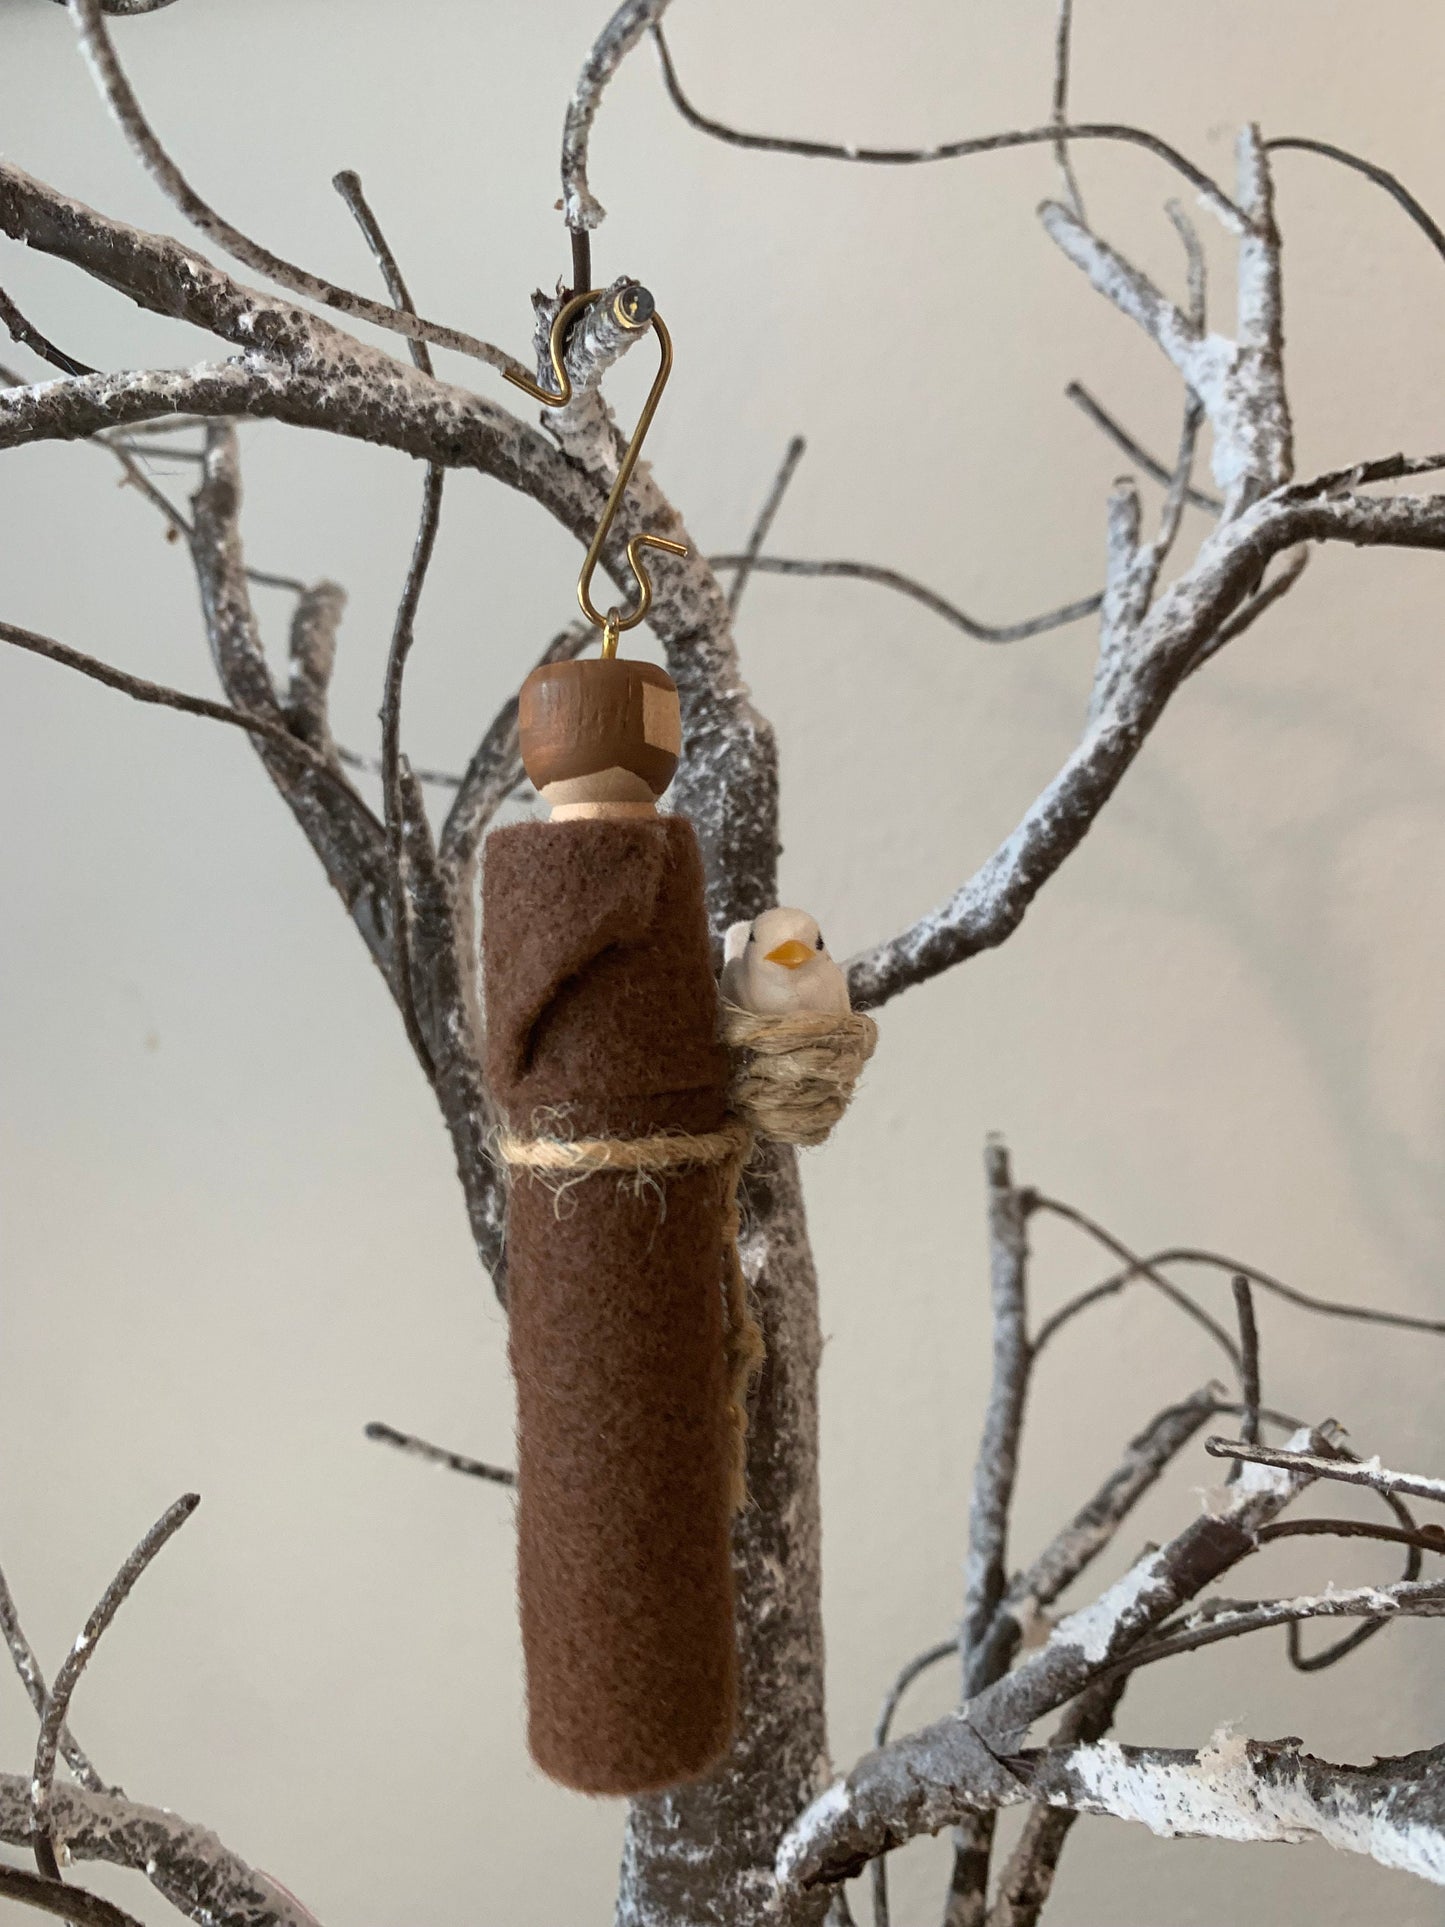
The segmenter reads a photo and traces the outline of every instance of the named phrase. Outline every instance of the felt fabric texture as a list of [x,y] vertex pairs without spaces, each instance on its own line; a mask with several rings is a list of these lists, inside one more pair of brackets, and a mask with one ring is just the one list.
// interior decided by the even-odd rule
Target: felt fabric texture
[[[532,1755],[549,1776],[586,1792],[631,1795],[699,1775],[727,1749],[735,1713],[736,1667],[730,1559],[730,1466],[722,1292],[726,1169],[715,1163],[654,1174],[600,1172],[560,1184],[554,1174],[514,1169],[508,1223],[510,1350],[518,1394],[518,1579]],[[491,834],[482,881],[488,1077],[509,1131],[517,1136],[624,1137],[718,1131],[727,1117],[728,1060],[721,1046],[697,842],[684,818],[523,823]]]

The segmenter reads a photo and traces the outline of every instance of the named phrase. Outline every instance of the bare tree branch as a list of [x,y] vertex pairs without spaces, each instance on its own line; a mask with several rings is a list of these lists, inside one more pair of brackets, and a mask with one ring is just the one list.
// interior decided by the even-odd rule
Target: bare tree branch
[[1296,1450],[1277,1448],[1249,1441],[1211,1437],[1205,1441],[1205,1450],[1213,1456],[1239,1458],[1258,1465],[1290,1471],[1299,1471],[1344,1483],[1363,1486],[1383,1494],[1400,1494],[1445,1503],[1445,1479],[1395,1472],[1380,1466],[1378,1459],[1363,1461],[1327,1458]]
[[1010,1582],[995,1623],[994,1637],[1006,1641],[1006,1665],[1023,1631],[1041,1609],[1049,1607],[1111,1543],[1126,1518],[1210,1417],[1219,1411],[1219,1387],[1209,1384],[1181,1403],[1163,1410],[1129,1444],[1125,1457],[1095,1493],[1033,1561]]
[[1215,1603],[1205,1616],[1190,1616],[1178,1628],[1143,1643],[1115,1663],[1118,1669],[1127,1671],[1247,1633],[1317,1617],[1445,1617],[1445,1581],[1434,1580],[1355,1588],[1282,1600]]
[[[784,1894],[832,1884],[855,1873],[877,1853],[1017,1798],[1019,1784],[1007,1756],[1035,1721],[1067,1702],[1219,1576],[1254,1550],[1256,1529],[1282,1511],[1314,1475],[1308,1465],[1262,1471],[1226,1489],[1215,1506],[1159,1550],[1150,1552],[1096,1602],[1060,1621],[1046,1645],[969,1702],[965,1710],[868,1754],[805,1812],[780,1846],[776,1874]],[[1322,1460],[1332,1444],[1329,1432],[1298,1435],[1294,1443]]]
[[1107,140],[1140,146],[1173,167],[1202,197],[1231,232],[1239,234],[1249,218],[1216,183],[1162,139],[1144,129],[1113,123],[1071,123],[1061,126],[1052,121],[1046,126],[968,138],[924,148],[871,148],[741,132],[702,114],[683,93],[669,49],[660,27],[653,30],[669,95],[684,119],[697,130],[737,147],[809,158],[882,165],[917,165],[1040,144],[1057,148],[1060,141]]
[[[1249,1280],[1241,1274],[1235,1274],[1231,1282],[1239,1328],[1241,1365],[1240,1378],[1243,1413],[1240,1430],[1242,1439],[1250,1443],[1258,1442],[1260,1434],[1261,1398],[1260,1360],[1258,1332]],[[1237,1460],[1230,1477],[1237,1477],[1244,1463]]]
[[[0,1635],[4,1638],[17,1674],[25,1688],[37,1718],[43,1718],[49,1696],[49,1690],[37,1658],[23,1629],[8,1582],[0,1570]],[[62,1725],[58,1738],[59,1750],[70,1770],[82,1784],[94,1791],[105,1791],[104,1784],[96,1770],[67,1727]]]
[[318,753],[273,717],[252,714],[242,709],[188,694],[130,674],[70,646],[0,620],[0,639],[28,652],[56,662],[137,700],[232,725],[274,746],[287,759],[324,781],[330,780],[361,808],[365,808],[339,775],[331,771]]
[[[102,10],[109,15],[120,17],[141,15],[157,11],[173,3],[173,0],[100,0]],[[58,4],[67,5],[69,0],[57,0]]]
[[[414,639],[415,619],[439,528],[445,469],[434,461],[427,466],[417,535],[399,603],[388,654],[381,711],[381,765],[398,1005],[411,1046],[429,1079],[435,1078],[435,1064],[418,1020],[412,980],[412,933],[401,819],[401,707],[405,667]],[[395,309],[414,315],[415,306],[395,256],[365,196],[359,174],[343,170],[332,182],[352,213],[380,267]],[[419,372],[429,377],[435,373],[429,348],[415,339],[410,344],[411,357]]]
[[1445,1747],[1355,1768],[1313,1759],[1288,1743],[1269,1745],[1221,1734],[1201,1752],[1119,1746],[1112,1742],[1009,1761],[1023,1795],[1057,1806],[1141,1822],[1162,1837],[1193,1836],[1239,1841],[1301,1842],[1312,1838],[1437,1883],[1445,1882]]
[[412,977],[412,928],[402,824],[401,709],[405,665],[414,640],[415,617],[438,534],[445,470],[436,464],[427,465],[420,518],[413,551],[394,624],[388,656],[381,713],[382,735],[382,772],[397,999],[409,1040],[428,1077],[435,1078],[435,1063],[418,1021]]
[[753,572],[803,577],[831,577],[863,581],[887,587],[915,600],[975,640],[1000,644],[1025,639],[1066,625],[1098,611],[1103,597],[1094,594],[1040,615],[1009,624],[995,625],[985,624],[924,585],[892,568],[848,560],[787,558],[771,555],[750,556],[746,553],[709,556],[709,566],[718,572],[737,571],[736,579]]
[[1445,232],[1423,206],[1398,178],[1379,165],[1328,142],[1304,137],[1287,136],[1273,138],[1264,143],[1267,152],[1291,150],[1304,151],[1328,158],[1363,175],[1390,195],[1427,237],[1437,253],[1445,259]]
[[339,627],[346,604],[346,592],[336,583],[322,581],[302,589],[292,615],[288,637],[289,682],[284,707],[289,728],[329,760],[341,758],[331,734],[329,718],[329,692],[335,661]]
[[503,370],[517,368],[514,359],[490,344],[460,330],[423,320],[409,311],[390,307],[334,284],[277,255],[230,224],[194,190],[168,154],[147,119],[117,57],[99,0],[68,0],[83,50],[96,84],[141,165],[184,218],[236,260],[297,294],[395,333],[448,348]]
[[[735,574],[727,599],[729,615],[734,621],[749,579],[755,568],[785,494],[806,448],[804,437],[795,436],[790,441],[772,485],[755,522],[742,556],[734,559]],[[710,559],[710,566],[717,570],[720,565],[717,559]]]
[[1445,497],[1369,497],[1354,493],[1316,495],[1313,485],[1283,487],[1244,509],[1206,541],[1194,565],[1167,588],[1141,624],[1129,666],[1112,702],[1090,723],[1079,743],[1006,840],[960,889],[902,934],[851,960],[848,980],[855,1008],[874,1008],[902,990],[1004,940],[1018,925],[1040,888],[1082,840],[1201,650],[1254,593],[1271,557],[1305,541],[1344,540],[1360,545],[1445,548]]
[[[1427,1319],[1368,1306],[1316,1297],[1230,1256],[1195,1247],[1169,1247],[1140,1258],[1128,1257],[1125,1267],[1065,1304],[1042,1326],[1034,1341],[1036,1350],[1062,1325],[1088,1306],[1125,1289],[1134,1279],[1180,1265],[1194,1265],[1231,1275],[1244,1276],[1251,1285],[1301,1309],[1314,1313],[1445,1336],[1445,1321]],[[1046,1200],[1040,1208],[1050,1208]],[[1108,1247],[1119,1251],[1117,1243]]]
[[[209,429],[204,479],[194,501],[194,536],[192,547],[212,655],[224,688],[237,706],[279,722],[280,704],[271,681],[245,582],[243,553],[239,534],[240,476],[235,431],[224,422]],[[306,762],[277,754],[265,732],[258,732],[262,756],[273,782],[296,817],[389,985],[393,980],[393,952],[384,830],[354,791],[314,750],[306,753],[325,771],[326,783],[315,781]]]
[[[1229,1359],[1237,1374],[1241,1366],[1240,1352],[1222,1325],[1163,1274],[1158,1266],[1134,1253],[1110,1231],[1077,1208],[1039,1193],[1031,1194],[1035,1207],[1074,1225],[1129,1266],[1128,1278],[1143,1278],[1204,1329]],[[1042,1324],[1033,1341],[1036,1354],[1059,1329],[1088,1305],[1108,1294],[1098,1287],[1066,1304]]]
[[[997,1893],[987,1915],[988,1927],[1034,1927],[1049,1898],[1060,1857],[1077,1815],[1072,1810],[1034,1805],[1000,1879]],[[1092,1685],[1065,1709],[1050,1751],[1095,1744],[1109,1732],[1128,1679],[1125,1674]]]
[[1274,1522],[1261,1528],[1257,1536],[1261,1546],[1283,1538],[1302,1536],[1354,1537],[1407,1546],[1416,1550],[1445,1554],[1445,1527],[1434,1524],[1418,1527],[1388,1526],[1378,1522],[1351,1519],[1310,1518]]
[[[1064,392],[1115,445],[1154,480],[1168,487],[1172,480],[1171,471],[1136,440],[1126,430],[1081,383],[1074,381],[1067,385]],[[1185,491],[1184,499],[1189,505],[1217,516],[1224,506],[1219,498],[1197,488],[1192,483]]]
[[71,1886],[62,1886],[57,1880],[0,1864],[0,1895],[37,1910],[69,1919],[75,1927],[142,1927],[134,1917],[102,1897]]
[[382,1421],[371,1421],[364,1427],[366,1437],[392,1446],[408,1454],[482,1480],[515,1487],[517,1475],[509,1469],[496,1466],[433,1444],[415,1435],[402,1432]]
[[669,0],[623,0],[594,42],[583,65],[566,112],[561,151],[562,210],[567,227],[575,232],[595,229],[605,217],[605,210],[589,190],[588,173],[590,133],[603,93],[621,62],[649,27],[655,28]]
[[[990,1392],[974,1466],[965,1569],[965,1597],[958,1642],[963,1703],[967,1705],[997,1679],[1009,1661],[989,1639],[1007,1584],[1007,1537],[1032,1357],[1028,1334],[1027,1283],[1029,1201],[1012,1184],[1008,1152],[1001,1142],[991,1141],[985,1152],[989,1235],[992,1348]],[[994,1814],[982,1811],[959,1821],[944,1927],[978,1927],[986,1912]]]
[[1235,614],[1221,626],[1214,636],[1206,642],[1186,673],[1191,676],[1221,649],[1244,633],[1271,607],[1288,593],[1300,579],[1309,561],[1310,549],[1300,546],[1286,555],[1280,568],[1266,578]]
[[1068,148],[1068,104],[1071,60],[1072,0],[1059,0],[1055,34],[1055,56],[1051,107],[1053,124],[1056,130],[1055,156],[1067,204],[1079,221],[1086,219],[1083,200]]
[[[50,1818],[55,1839],[62,1841],[73,1859],[103,1861],[145,1873],[173,1906],[203,1927],[315,1927],[315,1918],[267,1876],[255,1871],[220,1842],[214,1833],[167,1810],[144,1806],[117,1795],[64,1786],[55,1787]],[[0,1840],[14,1847],[28,1847],[32,1840],[28,1781],[24,1776],[0,1773]]]
[[96,371],[59,348],[45,336],[25,316],[7,293],[0,288],[0,321],[15,341],[27,347],[40,358],[71,376],[91,375]]
[[199,1494],[191,1493],[174,1502],[134,1548],[103,1593],[54,1678],[41,1719],[34,1754],[29,1798],[32,1845],[41,1874],[54,1882],[60,1878],[52,1837],[51,1814],[57,1758],[72,1695],[97,1643],[148,1566],[200,1504]]

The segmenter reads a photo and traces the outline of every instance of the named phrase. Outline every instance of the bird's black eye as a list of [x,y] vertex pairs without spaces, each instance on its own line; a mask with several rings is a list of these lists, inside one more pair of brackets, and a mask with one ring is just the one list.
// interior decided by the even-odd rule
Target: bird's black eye
[[825,947],[824,941],[820,932],[817,937],[815,947],[818,951],[822,951]]
[[756,941],[756,934],[755,930],[750,929],[749,935],[747,941],[749,945]]

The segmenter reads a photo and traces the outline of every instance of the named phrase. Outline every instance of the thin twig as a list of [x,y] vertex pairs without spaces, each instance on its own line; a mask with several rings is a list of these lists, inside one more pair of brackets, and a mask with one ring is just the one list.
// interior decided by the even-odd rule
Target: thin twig
[[[1036,1350],[1066,1322],[1092,1304],[1121,1291],[1140,1276],[1157,1283],[1155,1275],[1168,1266],[1184,1264],[1196,1265],[1246,1277],[1250,1284],[1297,1307],[1314,1313],[1445,1336],[1445,1322],[1343,1302],[1316,1298],[1232,1257],[1195,1247],[1169,1247],[1142,1258],[1128,1258],[1125,1268],[1085,1291],[1054,1313],[1035,1337]],[[1108,1246],[1123,1255],[1117,1243]]]
[[1438,254],[1445,258],[1445,232],[1399,179],[1380,166],[1331,143],[1304,137],[1277,137],[1264,142],[1265,152],[1292,150],[1310,152],[1330,159],[1363,175],[1390,195],[1427,237]]
[[415,1435],[403,1432],[381,1421],[371,1421],[364,1427],[366,1437],[392,1446],[408,1454],[470,1476],[506,1486],[516,1486],[516,1476],[514,1472],[433,1444]]
[[1330,1459],[1247,1441],[1210,1437],[1205,1442],[1205,1450],[1212,1456],[1242,1458],[1254,1463],[1295,1471],[1307,1472],[1315,1476],[1369,1488],[1379,1493],[1400,1494],[1445,1503],[1445,1479],[1395,1472],[1380,1466],[1377,1460],[1360,1461]]
[[275,719],[187,693],[133,675],[60,642],[0,620],[0,639],[21,649],[59,663],[140,701],[231,725],[277,745],[343,793],[351,804],[365,812],[365,806],[351,787],[318,752]]
[[566,225],[573,237],[573,276],[576,292],[590,287],[590,249],[578,249],[575,237],[597,226],[605,217],[605,210],[589,188],[588,167],[591,130],[604,93],[620,64],[650,26],[656,25],[669,0],[621,0],[597,35],[585,59],[566,110],[561,146],[560,165],[562,196],[560,204]]
[[[405,666],[414,641],[415,618],[438,533],[445,476],[444,468],[432,462],[425,473],[419,525],[394,624],[386,667],[381,715],[381,764],[398,1005],[409,1041],[428,1077],[434,1080],[437,1068],[418,1016],[412,970],[411,912],[403,844],[401,781],[401,711]],[[332,182],[354,216],[382,272],[393,303],[400,312],[415,314],[414,303],[397,261],[365,197],[359,174],[345,169]],[[432,357],[424,342],[413,339],[409,345],[413,361],[423,374],[433,374]]]
[[760,555],[750,558],[746,553],[709,556],[708,565],[716,572],[735,570],[804,577],[831,577],[870,582],[896,591],[922,604],[973,639],[992,644],[1009,643],[1053,630],[1098,612],[1103,597],[1097,593],[1035,617],[1004,625],[985,624],[916,580],[890,568],[849,560],[821,560]]
[[[1129,1442],[1125,1458],[1041,1552],[1010,1583],[994,1632],[1002,1634],[1004,1618],[1049,1607],[1105,1551],[1132,1511],[1209,1419],[1225,1409],[1219,1401],[1220,1386],[1210,1383],[1185,1400],[1162,1411]],[[1014,1635],[1006,1654],[1011,1659],[1018,1629],[1015,1620]]]
[[[990,1140],[985,1153],[988,1200],[990,1297],[992,1316],[992,1359],[989,1397],[974,1466],[968,1522],[965,1596],[958,1642],[964,1702],[971,1701],[1000,1677],[1009,1659],[989,1638],[1006,1592],[1008,1536],[1026,1400],[1033,1361],[1027,1314],[1028,1221],[1033,1196],[1013,1186],[1008,1152],[1002,1143]],[[961,1822],[957,1831],[946,1927],[957,1927],[976,1918],[986,1903],[994,1828],[994,1814],[982,1813]]]
[[1381,1522],[1330,1518],[1310,1518],[1275,1521],[1260,1527],[1257,1538],[1261,1545],[1283,1538],[1306,1536],[1353,1537],[1403,1545],[1445,1556],[1445,1526],[1431,1524],[1409,1528],[1385,1525]]
[[[1153,479],[1167,488],[1171,482],[1171,473],[1164,463],[1142,446],[1092,395],[1081,383],[1072,380],[1064,390],[1066,398],[1074,402],[1116,446]],[[1190,484],[1184,491],[1184,498],[1190,505],[1216,516],[1221,512],[1223,504],[1219,498]]]
[[1445,1580],[1375,1587],[1363,1587],[1284,1600],[1228,1602],[1214,1607],[1205,1622],[1143,1642],[1106,1668],[1108,1674],[1128,1671],[1248,1633],[1319,1617],[1368,1617],[1445,1616]]
[[[7,1579],[0,1570],[0,1634],[5,1640],[15,1668],[38,1718],[43,1717],[49,1693],[42,1669],[23,1629]],[[109,1791],[98,1773],[67,1727],[62,1730],[59,1743],[62,1757],[79,1782],[94,1791]]]
[[738,560],[736,571],[727,599],[729,613],[734,619],[743,595],[787,490],[806,448],[804,437],[795,436],[791,440],[749,537],[744,553]]
[[1158,136],[1138,127],[1109,123],[1055,124],[964,139],[923,148],[880,148],[853,146],[740,131],[702,114],[683,92],[662,29],[653,27],[666,86],[675,107],[692,127],[733,146],[815,159],[896,166],[918,165],[1039,144],[1057,147],[1060,140],[1108,140],[1140,146],[1173,167],[1206,200],[1230,231],[1237,234],[1249,230],[1248,215],[1208,176]]
[[77,1887],[60,1885],[55,1879],[0,1864],[0,1895],[32,1908],[68,1919],[74,1927],[143,1927],[136,1918],[105,1898]]
[[1246,631],[1272,606],[1294,587],[1309,561],[1310,551],[1306,545],[1301,545],[1289,553],[1280,569],[1265,581],[1249,600],[1208,639],[1185,674],[1191,676],[1224,647]]
[[[1239,1330],[1241,1363],[1240,1380],[1243,1414],[1240,1430],[1242,1438],[1252,1444],[1259,1440],[1261,1391],[1258,1332],[1249,1280],[1241,1274],[1235,1274],[1231,1282]],[[1236,1460],[1230,1474],[1231,1479],[1237,1479],[1243,1471],[1242,1461]]]
[[[1034,1927],[1050,1896],[1059,1859],[1078,1814],[1039,1803],[1031,1808],[1016,1845],[1000,1877],[997,1894],[988,1915],[988,1927]],[[1110,1730],[1128,1682],[1127,1673],[1103,1680],[1088,1688],[1066,1708],[1050,1743],[1050,1748],[1097,1744]]]
[[[159,511],[170,527],[189,544],[195,538],[192,523],[140,465],[146,454],[132,449],[125,440],[101,435],[89,438],[94,445],[105,450],[118,461],[129,484]],[[304,595],[308,586],[296,577],[254,569],[248,566],[245,570],[246,579],[256,585],[274,588],[298,595]],[[194,455],[187,451],[187,458],[204,462],[204,455]]]
[[[874,1729],[874,1746],[881,1746],[887,1742],[898,1707],[906,1691],[918,1677],[946,1659],[957,1658],[959,1649],[958,1634],[931,1646],[908,1661],[895,1678],[884,1697]],[[890,1927],[891,1922],[886,1857],[881,1854],[870,1863],[872,1927]]]
[[[1118,1283],[1109,1280],[1110,1291],[1121,1289],[1123,1283],[1138,1277],[1146,1280],[1208,1332],[1225,1353],[1237,1374],[1241,1365],[1238,1350],[1232,1338],[1212,1316],[1162,1274],[1156,1262],[1138,1256],[1103,1227],[1076,1208],[1035,1193],[1036,1206],[1076,1226],[1124,1261],[1129,1268]],[[1098,1286],[1067,1303],[1044,1322],[1033,1339],[1035,1356],[1059,1329],[1088,1305],[1111,1293]]]
[[[1293,1621],[1286,1626],[1286,1652],[1291,1668],[1302,1673],[1315,1673],[1337,1664],[1381,1631],[1388,1622],[1381,1617],[1369,1620],[1349,1633],[1312,1654],[1304,1652],[1301,1627]],[[1378,1496],[1399,1521],[1395,1529],[1410,1535],[1402,1578],[1407,1583],[1418,1578],[1423,1565],[1422,1553],[1431,1547],[1416,1541],[1415,1535],[1441,1534],[1440,1545],[1445,1550],[1445,1528],[1419,1526],[1411,1511],[1397,1493],[1383,1493]],[[1354,1459],[1358,1456],[1346,1451],[1343,1456]],[[1306,1526],[1316,1522],[1303,1521]]]
[[1055,52],[1052,99],[1052,120],[1056,131],[1055,156],[1062,182],[1065,198],[1076,218],[1082,223],[1086,218],[1082,196],[1069,151],[1067,133],[1071,56],[1072,0],[1059,0],[1055,37]]
[[72,376],[93,375],[96,370],[72,357],[53,343],[25,316],[7,293],[0,288],[0,320],[15,341],[30,348],[38,357]]
[[431,322],[334,284],[277,255],[230,224],[195,191],[159,141],[121,67],[98,0],[68,0],[95,81],[137,158],[170,202],[194,226],[240,263],[298,294],[333,309],[412,339],[443,346],[507,372],[521,366],[502,350],[463,331]]
[[41,1873],[52,1879],[60,1878],[50,1837],[50,1806],[59,1745],[71,1699],[95,1646],[148,1566],[200,1503],[199,1494],[190,1493],[177,1500],[148,1531],[121,1566],[100,1599],[55,1676],[40,1724],[34,1755],[30,1796],[30,1814],[34,1849]]
[[402,688],[405,666],[414,638],[415,617],[438,532],[445,471],[430,464],[425,473],[421,514],[412,555],[395,620],[386,671],[382,709],[382,780],[398,1002],[411,1045],[429,1078],[435,1078],[435,1062],[417,1013],[412,975],[411,911],[403,845],[400,731]]

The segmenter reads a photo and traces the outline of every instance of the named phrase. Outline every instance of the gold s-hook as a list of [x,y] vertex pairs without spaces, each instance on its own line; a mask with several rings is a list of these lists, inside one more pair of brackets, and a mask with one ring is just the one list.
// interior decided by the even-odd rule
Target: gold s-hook
[[[673,361],[671,338],[647,289],[631,282],[619,290],[612,303],[612,314],[620,326],[632,332],[652,327],[660,344],[660,364],[634,432],[627,446],[582,567],[577,586],[578,603],[589,621],[604,632],[603,657],[615,655],[618,633],[642,622],[652,604],[652,582],[640,558],[640,550],[646,546],[682,557],[688,553],[686,545],[648,533],[637,533],[627,542],[627,560],[637,584],[638,598],[635,608],[623,615],[613,608],[604,615],[592,604],[591,585],[603,546],[616,517],[668,379]],[[563,355],[567,324],[580,309],[597,298],[599,290],[589,290],[573,296],[558,310],[549,335],[549,357],[558,388],[552,392],[519,372],[505,370],[505,378],[537,400],[553,408],[567,405],[574,393]]]

